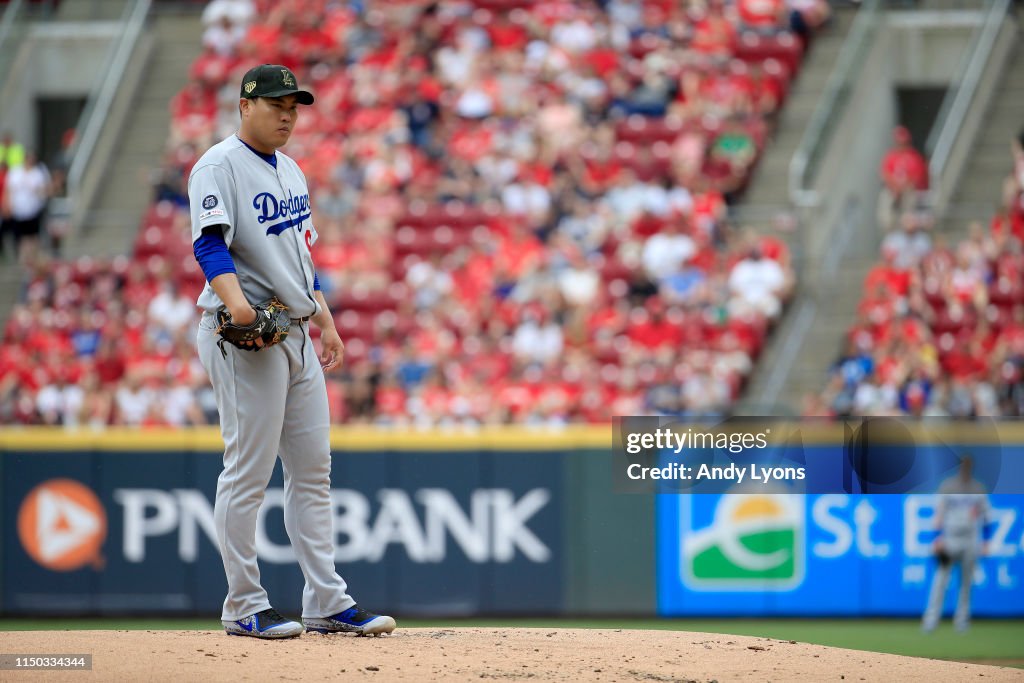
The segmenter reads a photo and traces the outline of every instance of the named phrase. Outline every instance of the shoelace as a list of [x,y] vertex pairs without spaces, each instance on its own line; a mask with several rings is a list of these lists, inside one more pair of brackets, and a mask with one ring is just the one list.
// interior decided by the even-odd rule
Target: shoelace
[[257,617],[261,617],[260,621],[267,625],[274,625],[286,621],[274,608],[270,608],[258,613]]

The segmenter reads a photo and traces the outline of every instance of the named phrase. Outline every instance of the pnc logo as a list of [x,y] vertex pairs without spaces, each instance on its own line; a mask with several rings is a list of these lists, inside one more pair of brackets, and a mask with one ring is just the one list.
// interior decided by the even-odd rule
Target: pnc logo
[[89,564],[96,566],[101,562],[99,553],[107,532],[106,514],[98,498],[89,488],[73,479],[50,479],[32,489],[21,504],[17,518],[18,534],[23,547],[30,557],[45,568],[57,571],[72,571]]
[[683,505],[682,579],[684,584],[695,589],[730,590],[742,591],[789,590],[803,582],[805,567],[805,514],[803,498],[795,495],[729,494],[720,498],[710,524],[699,529],[694,527],[690,506]]

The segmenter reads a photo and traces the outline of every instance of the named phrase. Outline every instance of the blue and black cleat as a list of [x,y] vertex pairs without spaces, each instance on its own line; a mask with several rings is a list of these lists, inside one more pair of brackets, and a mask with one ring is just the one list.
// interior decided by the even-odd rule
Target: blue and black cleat
[[230,635],[247,636],[268,639],[274,639],[295,637],[303,634],[303,628],[301,624],[284,618],[274,608],[269,608],[235,621],[222,621],[225,631]]
[[355,633],[361,636],[370,635],[379,635],[392,632],[396,627],[396,622],[391,616],[376,615],[361,609],[357,604],[350,608],[333,616],[321,618],[303,618],[303,624],[307,631],[325,634],[346,632]]

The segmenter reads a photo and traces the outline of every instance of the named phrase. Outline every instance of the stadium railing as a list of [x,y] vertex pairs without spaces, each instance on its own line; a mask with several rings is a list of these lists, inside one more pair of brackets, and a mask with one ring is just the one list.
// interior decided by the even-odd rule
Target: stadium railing
[[24,0],[12,0],[7,6],[0,20],[0,66],[5,67],[5,72],[9,62],[15,51],[13,44],[12,37],[14,33],[12,30],[24,4]]
[[103,72],[105,75],[102,82],[90,95],[77,126],[79,137],[73,152],[73,160],[68,171],[67,188],[70,205],[64,208],[72,213],[73,219],[86,202],[82,201],[85,175],[115,97],[116,91],[122,81],[150,10],[151,0],[137,0],[125,10],[122,20],[124,27],[118,40],[111,45],[109,60]]
[[820,99],[803,136],[792,158],[789,169],[789,190],[791,203],[798,208],[815,208],[820,202],[820,197],[812,187],[817,165],[827,147],[835,128],[833,124],[840,118],[837,114],[846,101],[858,79],[861,66],[881,23],[880,0],[866,0],[862,5],[837,60],[836,65],[825,84],[824,93]]
[[[930,196],[929,203],[935,211],[941,212],[949,200],[958,180],[957,164],[950,164],[957,152],[956,145],[958,139],[965,135],[972,139],[984,120],[978,116],[973,122],[968,121],[970,109],[982,97],[987,101],[994,93],[994,82],[990,84],[986,92],[981,92],[986,66],[991,62],[996,49],[1012,49],[1012,43],[1000,42],[998,38],[1011,6],[1010,0],[991,0],[988,5],[983,22],[974,30],[970,44],[961,62],[959,72],[947,91],[925,146],[925,154],[929,159]],[[970,154],[968,148],[962,145],[960,155]]]

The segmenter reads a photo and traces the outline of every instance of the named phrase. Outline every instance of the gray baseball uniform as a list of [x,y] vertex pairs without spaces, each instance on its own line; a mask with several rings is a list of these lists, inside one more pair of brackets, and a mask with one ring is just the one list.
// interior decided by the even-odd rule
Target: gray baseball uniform
[[217,534],[228,584],[221,620],[234,621],[271,607],[266,592],[261,586],[255,545],[257,515],[278,454],[283,464],[285,492],[284,522],[306,582],[303,597],[303,618],[319,618],[337,614],[354,605],[344,580],[335,572],[330,481],[329,414],[324,376],[303,318],[320,312],[314,296],[314,268],[309,249],[317,237],[311,223],[308,185],[295,161],[278,151],[276,169],[233,135],[206,151],[192,170],[189,181],[193,242],[200,238],[203,229],[220,225],[243,292],[252,304],[277,296],[293,316],[291,333],[283,343],[254,353],[225,345],[226,355],[218,347],[214,312],[224,305],[208,283],[196,303],[204,310],[197,336],[199,355],[215,390],[225,448],[223,469],[218,481],[215,508]]
[[928,603],[923,619],[923,628],[930,631],[935,628],[941,616],[947,587],[953,564],[960,564],[960,588],[954,616],[954,625],[959,629],[967,628],[970,617],[970,596],[975,565],[981,542],[981,530],[988,516],[988,499],[983,485],[975,479],[965,480],[957,475],[946,480],[941,484],[938,494],[937,513],[941,519],[940,536],[944,551],[952,561],[938,565],[932,582]]

